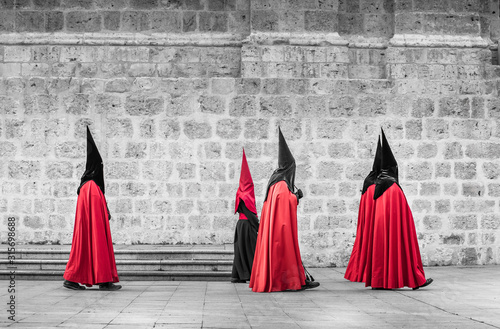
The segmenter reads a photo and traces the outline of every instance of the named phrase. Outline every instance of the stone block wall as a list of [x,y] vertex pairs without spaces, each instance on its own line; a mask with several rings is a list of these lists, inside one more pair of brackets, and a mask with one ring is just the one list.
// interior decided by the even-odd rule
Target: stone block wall
[[243,146],[256,187],[257,207],[260,214],[267,180],[277,165],[277,130],[280,125],[297,162],[296,185],[305,192],[299,206],[299,238],[305,264],[319,266],[346,266],[354,240],[362,181],[370,170],[380,126],[385,130],[400,167],[400,181],[414,214],[424,265],[500,264],[500,102],[498,98],[500,68],[495,63],[498,41],[498,1],[439,2],[391,1],[284,0],[68,1],[9,0],[0,2],[0,189],[0,238],[5,242],[7,217],[16,217],[19,243],[71,243],[77,189],[85,162],[85,127],[89,125],[104,160],[107,198],[112,216],[111,224],[114,243],[215,244],[232,242],[237,216],[233,214]]
[[93,32],[103,32],[126,33],[135,32],[150,33],[229,32],[241,33],[249,31],[249,2],[241,0],[134,0],[52,0],[48,1],[40,0],[5,0],[0,3],[0,32],[74,32],[78,33]]

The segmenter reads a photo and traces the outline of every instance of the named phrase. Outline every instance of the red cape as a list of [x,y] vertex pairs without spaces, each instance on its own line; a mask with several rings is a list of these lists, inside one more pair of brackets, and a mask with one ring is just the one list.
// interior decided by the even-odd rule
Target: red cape
[[365,194],[366,198],[361,200],[358,222],[358,233],[345,278],[352,281],[360,281],[365,282],[365,286],[370,286],[377,288],[395,289],[406,286],[412,288],[418,287],[426,282],[425,274],[423,269],[413,217],[405,196],[398,184],[394,184],[377,199],[373,200],[373,184]]
[[105,197],[95,182],[91,180],[83,185],[78,196],[71,252],[63,278],[67,280],[89,286],[106,282],[119,282],[117,273],[111,236]]
[[249,287],[255,292],[266,292],[290,290],[299,290],[305,283],[305,273],[302,265],[298,241],[297,226],[297,198],[288,188],[286,182],[280,181],[270,187],[268,197],[263,206],[252,270]]
[[375,185],[371,185],[361,197],[359,208],[356,237],[349,262],[346,270],[345,277],[347,279],[354,282],[366,282],[366,277],[371,275],[371,253],[373,242],[373,222],[375,211],[375,203],[373,199]]

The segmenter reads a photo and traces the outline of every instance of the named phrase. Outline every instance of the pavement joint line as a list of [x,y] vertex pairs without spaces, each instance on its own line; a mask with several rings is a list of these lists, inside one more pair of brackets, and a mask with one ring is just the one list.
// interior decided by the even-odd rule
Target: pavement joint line
[[[369,293],[371,290],[366,291],[368,292],[371,297],[372,298],[380,301],[389,305],[390,305],[387,301],[378,297],[378,294]],[[395,292],[399,293],[404,296],[409,297],[409,296],[401,293],[404,291],[391,290],[387,290],[384,292]],[[345,272],[340,270],[336,268],[332,268],[334,271],[340,274],[341,274],[343,278]],[[358,304],[351,300],[345,299],[345,303],[346,302],[354,306],[358,306],[356,305]],[[363,310],[360,311],[367,315],[371,317],[371,314]],[[385,321],[385,322],[389,328],[392,324],[387,321]],[[329,289],[325,287],[325,290],[334,292],[334,290]],[[363,282],[358,282],[361,283],[365,283]],[[369,287],[364,287],[367,288]]]
[[[62,321],[62,322],[58,324],[58,326],[61,325],[68,320],[75,316],[77,314],[75,314]],[[68,296],[59,301],[54,304],[57,304],[63,301],[72,297],[73,296]],[[35,298],[39,296],[44,295],[45,293],[44,291],[40,291],[40,293],[39,294],[34,296],[33,298]],[[13,325],[20,322],[20,321],[24,319],[29,318],[29,316],[23,317],[25,318],[20,319],[14,323],[11,325]],[[79,314],[81,312],[80,310]]]
[[[83,308],[78,312],[67,319],[61,323],[59,324],[61,325],[65,322],[72,318],[73,318],[78,315],[82,313],[86,309],[88,305],[85,305],[87,306]],[[67,297],[64,299],[67,299],[71,297],[72,297],[77,294],[78,290],[75,290],[75,293],[74,291],[73,295]],[[94,298],[94,301],[98,299],[97,297],[95,300]]]
[[[208,288],[208,283],[205,283],[205,289],[203,297],[203,310],[205,309],[206,303],[206,299]],[[202,317],[201,328],[204,328],[204,314],[203,314],[204,312],[202,311]]]
[[[371,296],[371,298],[381,301],[390,306],[392,306],[384,300],[379,298],[380,297],[376,294],[370,294],[369,292],[371,292],[372,291],[368,290],[369,295]],[[373,316],[370,313],[364,310],[362,310],[363,313],[369,316]],[[350,300],[351,301],[348,301],[351,305],[356,306],[357,306],[357,302],[356,304],[355,302]],[[393,325],[387,321],[385,321],[385,325],[386,323],[387,327],[391,327]],[[343,274],[342,272],[339,273]],[[389,292],[391,292],[390,290]],[[366,289],[365,290],[366,292]]]
[[171,300],[172,296],[174,296],[178,289],[180,285],[180,283],[176,285],[175,284],[175,288],[171,295],[169,296],[167,301],[166,301],[164,309],[163,309],[161,314],[157,321],[153,324],[153,328],[156,327],[157,323],[161,316],[161,315],[165,313],[169,304]]
[[[274,294],[272,295],[274,303],[274,304],[278,306],[285,315],[292,321],[300,327],[301,326],[297,324],[297,320],[296,322],[285,310],[280,304],[277,300],[276,297],[278,296],[282,296],[279,294]],[[295,293],[297,292],[289,291],[285,291],[281,292],[277,292],[280,293]]]
[[237,296],[239,301],[240,308],[242,309],[243,313],[245,316],[246,321],[250,327],[251,329],[252,327],[252,325],[251,325],[247,315],[243,307],[243,303],[242,303],[240,295],[236,286],[238,284],[233,283],[233,288],[236,293]]
[[[119,315],[123,313],[123,311],[135,301],[147,288],[145,285],[141,293],[139,294],[134,298],[125,306],[124,306],[116,316],[108,322],[104,328],[106,328],[111,325],[111,321],[112,323]],[[106,295],[106,296],[114,292],[111,291],[108,291]]]
[[[84,309],[80,310],[81,311],[69,317],[65,320],[60,323],[59,325],[61,325],[65,323],[67,321],[72,318],[76,315],[81,313],[83,310]],[[55,304],[65,301],[63,300],[65,300],[70,298],[74,296],[75,294],[76,296],[76,290],[73,295],[68,296],[64,298],[60,301]]]
[[494,328],[500,329],[500,327],[486,322],[485,321],[477,320],[471,317],[465,315],[461,315],[447,310],[438,306],[432,304],[421,300],[417,298],[403,293],[405,291],[394,291],[397,293],[401,295],[414,300],[421,303],[432,307],[448,314],[456,316],[464,319],[468,319],[476,323],[479,323],[490,326]]

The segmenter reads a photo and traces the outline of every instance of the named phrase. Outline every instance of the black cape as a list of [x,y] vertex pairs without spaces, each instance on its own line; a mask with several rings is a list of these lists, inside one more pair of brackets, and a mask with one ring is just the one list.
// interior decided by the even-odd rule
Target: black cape
[[79,188],[78,186],[77,194],[79,194],[82,187],[85,183],[91,180],[95,182],[99,187],[104,195],[105,189],[103,167],[103,162],[99,152],[90,132],[90,131],[87,125],[87,151],[86,168],[84,173],[81,178],[81,182]]
[[375,181],[375,185],[374,200],[378,199],[382,194],[394,184],[396,184],[401,188],[399,184],[398,175],[398,165],[396,160],[392,152],[383,130],[381,128],[382,140],[381,152],[380,165],[380,172],[377,177]]
[[294,194],[294,185],[296,166],[295,160],[288,147],[280,128],[279,129],[279,145],[278,164],[278,168],[272,174],[268,182],[266,191],[266,195],[264,201],[267,200],[268,195],[270,187],[280,181],[285,181],[287,185],[289,190]]

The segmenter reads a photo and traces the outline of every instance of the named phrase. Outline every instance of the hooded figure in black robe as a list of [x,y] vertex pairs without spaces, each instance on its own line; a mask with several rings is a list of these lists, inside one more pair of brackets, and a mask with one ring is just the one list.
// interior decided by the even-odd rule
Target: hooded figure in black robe
[[[349,280],[365,282],[365,286],[370,286],[374,289],[395,289],[407,286],[415,290],[428,285],[433,282],[432,278],[426,279],[421,259],[413,216],[404,194],[399,184],[397,162],[391,150],[383,129],[382,132],[381,154],[380,163],[380,171],[375,182],[373,193],[374,204],[372,224],[373,228],[366,229],[362,232],[363,238],[369,241],[364,268],[358,268],[362,275],[349,277],[346,271],[346,276]],[[367,191],[372,189],[371,185]]]
[[272,174],[268,184],[259,227],[259,232],[250,282],[250,287],[255,292],[268,292],[290,290],[300,290],[320,286],[311,276],[306,281],[306,272],[302,263],[299,247],[297,229],[297,205],[303,193],[300,189],[294,194],[295,165],[295,161],[287,145],[282,133],[279,128],[279,149],[278,168]]
[[239,186],[236,196],[235,207],[235,213],[239,212],[239,219],[236,226],[234,241],[234,257],[231,282],[236,283],[244,283],[250,279],[255,250],[258,229],[259,225],[255,203],[254,186],[246,158],[244,150],[243,151],[241,170]]
[[122,286],[113,284],[119,281],[117,272],[109,223],[110,218],[105,197],[104,179],[102,159],[88,127],[87,128],[87,156],[86,169],[81,179],[81,183],[77,191],[78,196],[72,244],[70,255],[64,275],[65,280],[63,286],[69,289],[79,290],[85,289],[84,285],[89,287],[98,284],[100,290],[118,290]]

